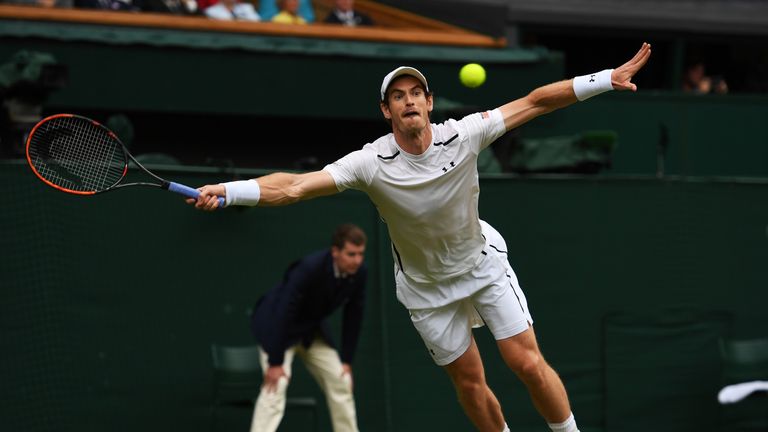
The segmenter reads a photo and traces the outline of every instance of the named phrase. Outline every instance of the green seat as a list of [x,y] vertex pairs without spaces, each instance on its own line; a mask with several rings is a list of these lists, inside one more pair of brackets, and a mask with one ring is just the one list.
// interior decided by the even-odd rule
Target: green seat
[[616,132],[611,130],[592,130],[571,135],[553,136],[543,138],[533,139],[529,138],[521,139],[511,152],[508,164],[512,171],[522,173],[561,173],[594,174],[611,167],[612,155],[617,146],[618,136]]
[[604,430],[611,432],[689,432],[718,432],[718,408],[717,393],[720,387],[719,373],[720,369],[719,341],[728,334],[732,319],[730,312],[703,309],[695,305],[670,305],[639,311],[620,311],[606,315],[603,322],[604,376]]
[[[239,416],[242,421],[238,426],[232,426],[232,429],[247,430],[247,426],[243,428],[244,418],[250,423],[255,401],[259,394],[263,378],[259,360],[260,353],[258,345],[234,346],[227,346],[212,344],[211,349],[214,375],[213,384],[213,401],[211,413],[211,424],[213,430],[224,429],[219,426],[228,421],[219,414],[225,409],[238,411],[249,414]],[[300,409],[307,410],[311,416],[312,427],[317,430],[317,402],[315,398],[309,397],[293,397],[286,400],[286,415],[293,409]]]
[[[725,339],[721,341],[722,377],[722,386],[754,381],[768,381],[768,338],[740,340]],[[731,432],[741,432],[768,431],[768,392],[756,392],[737,403],[722,405],[721,410],[722,415],[721,430]]]

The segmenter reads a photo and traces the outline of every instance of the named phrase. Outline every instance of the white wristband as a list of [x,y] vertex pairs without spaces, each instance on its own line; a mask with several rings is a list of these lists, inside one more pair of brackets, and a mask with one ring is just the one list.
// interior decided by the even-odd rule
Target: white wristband
[[591,97],[613,89],[611,77],[613,69],[607,69],[597,73],[575,77],[573,80],[573,88],[576,96],[579,101],[583,101]]
[[246,180],[242,181],[235,181],[221,184],[225,187],[226,197],[225,206],[236,205],[254,206],[258,204],[260,197],[260,186],[256,180]]

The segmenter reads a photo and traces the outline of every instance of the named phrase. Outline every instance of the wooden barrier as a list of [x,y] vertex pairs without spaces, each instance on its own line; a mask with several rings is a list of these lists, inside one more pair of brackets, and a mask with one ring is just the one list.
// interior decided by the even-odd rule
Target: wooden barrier
[[[370,16],[378,27],[424,29],[444,31],[449,33],[466,34],[478,34],[469,30],[440,21],[419,15],[390,6],[368,0],[355,0],[355,9]],[[335,7],[335,0],[313,0],[313,4],[315,8],[316,15],[320,21]]]
[[[187,17],[144,12],[138,13],[95,10],[48,8],[11,5],[0,5],[0,20],[47,21],[134,27],[165,28],[183,30],[241,33],[292,37],[351,40],[358,41],[496,48],[507,46],[504,38],[496,38],[464,30],[428,19],[370,2],[361,2],[367,5],[366,13],[372,10],[374,19],[381,22],[383,26],[369,27],[350,27],[318,23],[307,25],[289,25],[266,22],[221,21],[200,17]],[[403,23],[401,27],[393,26],[399,22]],[[397,21],[400,16],[404,21]]]

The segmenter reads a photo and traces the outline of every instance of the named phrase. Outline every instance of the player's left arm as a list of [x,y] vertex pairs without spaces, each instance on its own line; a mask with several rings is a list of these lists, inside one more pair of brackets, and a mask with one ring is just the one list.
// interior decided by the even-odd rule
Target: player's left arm
[[[539,116],[570,105],[578,101],[612,89],[636,91],[637,87],[630,79],[645,65],[651,55],[651,47],[649,43],[644,43],[634,57],[624,64],[613,70],[557,82],[540,87],[534,90],[526,96],[513,101],[499,107],[503,118],[506,130],[511,130]],[[606,86],[601,90],[599,80],[603,76],[606,82],[610,71],[610,81],[602,85]],[[574,82],[580,79],[584,82]],[[577,97],[577,88],[580,93]],[[599,74],[604,74],[599,78]]]

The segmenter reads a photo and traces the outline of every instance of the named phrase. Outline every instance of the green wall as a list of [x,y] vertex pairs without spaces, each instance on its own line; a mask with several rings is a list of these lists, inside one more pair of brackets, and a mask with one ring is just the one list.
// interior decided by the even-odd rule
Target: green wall
[[768,124],[764,120],[768,115],[768,95],[693,95],[652,91],[640,91],[636,93],[609,93],[538,119],[522,128],[522,135],[530,137],[539,137],[574,133],[579,131],[609,129],[617,132],[618,142],[609,174],[655,174],[657,170],[657,152],[664,127],[667,132],[667,148],[664,160],[664,172],[668,175],[697,176],[731,176],[768,177]]
[[[280,133],[280,143],[311,155],[305,146],[323,136],[325,148],[355,149],[379,135],[382,123],[377,96],[383,74],[399,64],[413,64],[425,72],[436,95],[436,111],[458,105],[493,108],[526,94],[534,87],[565,78],[563,54],[542,49],[484,49],[274,37],[225,33],[0,20],[0,61],[6,61],[17,51],[26,49],[51,53],[69,69],[69,85],[53,93],[45,106],[45,113],[66,112],[85,113],[103,121],[112,113],[132,113],[136,122],[137,147],[149,152],[170,151],[168,147],[184,145],[191,152],[227,154],[240,160],[252,159],[255,152],[271,154],[274,147],[260,136],[265,129]],[[642,88],[636,93],[609,93],[538,119],[520,128],[522,138],[537,138],[573,134],[588,130],[614,130],[619,137],[610,174],[657,174],[658,150],[663,131],[667,134],[664,173],[668,175],[768,177],[768,95],[690,95]],[[458,81],[458,69],[468,61],[480,62],[487,68],[488,78],[483,86],[469,90]],[[354,131],[340,134],[337,128],[306,122],[310,119],[332,120]],[[221,117],[237,118],[231,122],[221,122]],[[290,118],[300,127],[290,127]],[[183,132],[194,129],[193,137]],[[598,68],[616,65],[594,65]]]
[[[40,184],[20,162],[0,164],[0,183],[8,186],[0,208],[0,275],[0,421],[12,431],[209,430],[212,375],[209,347],[211,343],[251,344],[246,318],[252,301],[280,278],[284,266],[294,258],[327,244],[332,227],[345,220],[359,224],[371,235],[367,261],[372,271],[367,313],[355,369],[357,404],[362,431],[472,430],[457,403],[446,374],[433,364],[394,293],[387,233],[364,194],[349,192],[284,208],[230,209],[211,214],[191,210],[181,199],[158,190],[127,190],[86,198],[58,193]],[[741,338],[768,335],[768,321],[762,307],[768,300],[767,183],[694,179],[548,178],[482,178],[481,214],[505,236],[515,268],[532,310],[542,351],[564,379],[582,430],[602,430],[618,400],[653,404],[652,395],[610,392],[617,380],[627,378],[612,356],[644,345],[605,324],[610,314],[650,315],[665,307],[689,307],[706,312],[723,310],[730,318],[727,333]],[[515,430],[541,430],[545,427],[533,409],[521,384],[503,365],[486,328],[476,331],[489,379],[504,408],[508,423]],[[629,412],[625,421],[658,419],[660,424],[689,424],[689,430],[717,431],[715,394],[687,394],[672,415],[657,403],[657,411]],[[711,337],[694,350],[663,351],[637,367],[632,376],[650,371],[657,377],[671,371],[670,358],[704,373],[696,379],[710,392],[720,383]],[[160,171],[164,176],[193,185],[233,178],[231,173],[189,170]],[[299,366],[291,395],[322,397],[304,369]],[[670,341],[669,324],[655,327],[651,318],[643,328]],[[249,424],[250,411],[229,414],[235,427]],[[293,413],[284,430],[304,430],[298,413]],[[320,430],[330,430],[326,409],[320,407]],[[676,390],[672,381],[658,392]],[[678,332],[682,340],[699,340]]]
[[[52,94],[44,111],[85,113],[103,121],[112,113],[128,113],[136,123],[137,148],[174,153],[174,147],[185,147],[188,153],[216,153],[243,160],[253,159],[256,148],[268,160],[274,149],[259,134],[267,128],[282,132],[288,123],[305,124],[281,135],[280,142],[308,155],[315,155],[306,144],[325,136],[324,148],[356,149],[380,134],[382,124],[376,97],[382,74],[399,64],[415,64],[426,73],[435,92],[437,111],[460,104],[490,109],[522,95],[537,86],[563,78],[561,55],[545,51],[461,49],[320,41],[274,41],[267,47],[254,48],[245,43],[258,38],[229,40],[237,35],[208,35],[206,42],[185,40],[177,34],[143,34],[144,39],[155,36],[154,42],[118,39],[100,43],[95,40],[9,37],[0,33],[0,59],[7,59],[20,48],[49,52],[70,69],[70,85]],[[768,177],[768,97],[764,95],[697,96],[642,89],[637,93],[609,93],[538,119],[520,128],[522,138],[538,138],[572,134],[589,130],[614,130],[619,138],[609,174],[655,174],[658,169],[658,149],[665,129],[667,147],[663,162],[666,175]],[[460,86],[456,71],[469,60],[483,62],[488,69],[488,82],[476,90]],[[308,119],[331,120],[350,128],[348,135],[322,123],[307,123]],[[226,117],[239,119],[225,122]]]
[[[246,322],[250,306],[262,291],[276,283],[288,261],[327,244],[330,231],[341,221],[357,222],[371,235],[367,258],[372,278],[355,379],[361,430],[374,431],[471,430],[443,371],[434,366],[394,293],[387,231],[364,194],[352,192],[278,209],[230,209],[212,214],[196,212],[163,191],[129,190],[89,198],[71,197],[44,188],[21,163],[0,163],[0,182],[7,187],[0,209],[0,421],[10,431],[209,430],[212,378],[209,344],[251,344]],[[722,336],[711,316],[728,316],[725,333],[741,338],[768,335],[768,322],[761,307],[768,299],[768,211],[765,180],[726,179],[721,176],[768,177],[768,99],[764,96],[691,96],[642,89],[637,94],[610,93],[531,122],[520,131],[526,139],[597,129],[615,129],[619,140],[611,170],[597,177],[483,177],[481,215],[506,236],[511,258],[533,312],[542,350],[564,379],[582,431],[624,430],[615,418],[637,425],[650,420],[654,431],[717,431],[719,411],[713,400],[719,380],[715,338]],[[153,127],[137,131],[137,139],[180,141],[185,152],[203,151],[242,160],[316,141],[318,121],[358,121],[355,131],[323,128],[327,153],[342,152],[345,135],[379,136],[360,130],[380,118],[375,96],[382,73],[399,64],[415,64],[428,74],[439,107],[455,104],[495,107],[541,84],[562,78],[563,57],[547,51],[498,50],[380,44],[26,22],[0,21],[0,59],[22,49],[50,52],[70,68],[70,86],[52,95],[45,111],[128,112],[158,118]],[[282,137],[279,146],[252,138],[248,125],[236,130],[237,139],[218,140],[205,135],[203,147],[192,147],[164,122],[171,116],[185,128],[183,115],[203,124],[207,115],[259,119],[258,129],[273,119],[317,119],[313,127],[296,127]],[[520,382],[504,366],[486,329],[476,331],[489,378],[513,430],[544,430]],[[163,175],[193,185],[256,173],[179,167]],[[455,74],[466,61],[481,61],[490,73],[486,84],[474,91],[460,86]],[[291,395],[322,397],[306,371],[298,366]],[[662,127],[668,135],[664,180],[654,179]],[[227,412],[225,421],[236,430],[246,430],[250,411]],[[303,414],[290,413],[284,430],[306,430]],[[656,392],[634,392],[633,381],[654,380]],[[326,410],[320,407],[320,430],[330,430]],[[673,379],[680,374],[695,378],[696,387]],[[677,394],[672,411],[662,395]],[[703,332],[695,323],[711,324]]]
[[48,52],[69,68],[70,82],[66,87],[52,95],[49,102],[50,109],[132,111],[253,115],[361,119],[380,119],[378,92],[383,76],[395,67],[405,64],[417,65],[426,75],[439,94],[468,104],[481,93],[462,86],[457,78],[460,67],[471,60],[486,65],[489,77],[484,87],[487,96],[505,92],[511,81],[525,89],[558,79],[562,74],[562,55],[544,50],[475,48],[280,37],[231,33],[103,26],[71,23],[46,23],[0,19],[0,61],[5,62],[20,49]]

